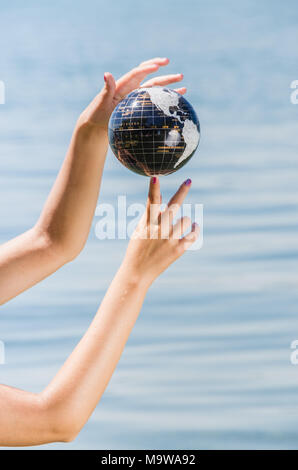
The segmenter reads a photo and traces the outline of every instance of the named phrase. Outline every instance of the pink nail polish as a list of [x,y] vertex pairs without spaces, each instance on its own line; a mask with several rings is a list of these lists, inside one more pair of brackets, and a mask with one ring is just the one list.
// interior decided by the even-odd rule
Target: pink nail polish
[[152,178],[152,183],[155,184],[157,180],[157,178],[155,177]]
[[104,81],[106,82],[107,81],[106,74],[104,74]]
[[183,183],[187,186],[190,186],[192,182],[193,181],[189,178]]

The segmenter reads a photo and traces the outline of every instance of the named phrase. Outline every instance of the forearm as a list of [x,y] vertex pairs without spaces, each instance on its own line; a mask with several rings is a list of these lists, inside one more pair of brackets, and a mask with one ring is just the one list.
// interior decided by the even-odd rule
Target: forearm
[[64,162],[37,224],[38,229],[46,232],[56,246],[60,248],[67,258],[71,259],[78,254],[83,247],[88,236],[97,201],[108,145],[107,130],[89,125],[77,125],[74,131],[69,148]]
[[43,400],[50,404],[49,406],[66,428],[64,434],[75,436],[82,428],[96,406],[104,391],[120,358],[121,354],[140,311],[148,286],[140,282],[141,280],[133,279],[125,269],[121,267],[114,279],[93,321],[85,335],[54,379],[42,394]]

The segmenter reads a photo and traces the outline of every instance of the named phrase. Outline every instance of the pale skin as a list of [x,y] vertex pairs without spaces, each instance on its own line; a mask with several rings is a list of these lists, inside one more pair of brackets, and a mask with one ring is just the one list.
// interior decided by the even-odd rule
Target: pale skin
[[[152,282],[198,238],[198,226],[185,217],[173,224],[173,217],[189,191],[190,184],[182,184],[162,213],[160,209],[161,197],[159,179],[151,177],[146,210],[130,242],[125,256],[88,330],[52,381],[42,392],[35,394],[0,384],[0,446],[30,446],[59,441],[66,442],[73,440],[89,418],[100,399],[112,375],[140,311],[146,294]],[[34,227],[0,247],[0,305],[8,301],[51,274],[80,253],[87,239],[99,192],[101,177],[108,146],[107,126],[110,115],[117,103],[132,90],[138,88],[146,77],[168,63],[168,59],[154,58],[141,64],[116,82],[110,73],[105,73],[105,86],[81,115],[77,122],[65,160],[39,219]],[[156,77],[147,81],[141,86],[166,85],[181,81],[182,74]],[[182,94],[187,90],[183,87],[176,90]]]

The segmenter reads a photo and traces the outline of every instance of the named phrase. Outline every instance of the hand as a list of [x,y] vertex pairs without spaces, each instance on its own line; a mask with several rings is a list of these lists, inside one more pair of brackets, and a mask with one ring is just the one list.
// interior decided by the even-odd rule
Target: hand
[[185,236],[182,236],[191,225],[191,221],[189,217],[182,217],[173,226],[173,220],[190,189],[191,184],[191,180],[186,180],[171,199],[163,213],[160,209],[161,201],[160,186],[158,178],[154,177],[150,181],[149,192],[146,210],[137,227],[129,243],[122,267],[124,268],[128,276],[140,283],[144,281],[145,285],[149,287],[152,282],[171,264],[185,252],[187,248],[197,240],[199,229],[197,224],[193,222],[191,231]]
[[[107,128],[110,116],[117,104],[128,94],[135,89],[141,87],[164,86],[181,81],[183,78],[183,74],[174,74],[161,76],[150,79],[141,85],[141,83],[148,75],[157,71],[162,66],[169,64],[169,59],[165,58],[155,58],[143,62],[138,66],[126,74],[116,81],[111,73],[105,73],[104,77],[105,81],[105,86],[84,111],[80,117],[79,121],[79,125],[84,125],[89,124],[107,130]],[[175,90],[181,94],[186,93],[186,88],[182,87]]]

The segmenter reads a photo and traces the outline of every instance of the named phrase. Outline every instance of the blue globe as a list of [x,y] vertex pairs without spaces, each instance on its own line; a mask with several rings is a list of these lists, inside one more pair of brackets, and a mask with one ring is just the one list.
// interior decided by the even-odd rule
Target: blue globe
[[113,152],[119,161],[127,168],[139,174],[147,176],[158,175],[168,175],[178,170],[192,158],[198,146],[200,138],[200,124],[197,116],[192,106],[183,96],[171,89],[160,87],[151,87],[136,89],[128,95],[117,105],[110,118],[108,130],[109,142]]

